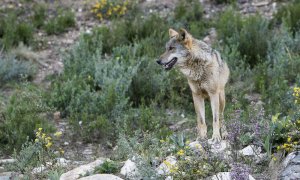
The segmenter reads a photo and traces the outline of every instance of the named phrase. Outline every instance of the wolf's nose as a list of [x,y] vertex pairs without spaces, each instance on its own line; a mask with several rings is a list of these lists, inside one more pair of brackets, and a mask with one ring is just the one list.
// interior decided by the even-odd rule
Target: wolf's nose
[[156,62],[160,65],[161,65],[161,60],[159,58]]

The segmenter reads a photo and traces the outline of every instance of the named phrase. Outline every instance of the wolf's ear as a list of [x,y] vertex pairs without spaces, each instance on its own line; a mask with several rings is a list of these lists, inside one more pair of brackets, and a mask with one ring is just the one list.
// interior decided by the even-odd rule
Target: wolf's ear
[[174,30],[170,28],[169,31],[169,36],[170,38],[174,37],[178,35],[178,34],[179,33]]
[[178,40],[184,44],[188,49],[191,49],[192,47],[192,37],[185,29],[181,28],[179,32]]

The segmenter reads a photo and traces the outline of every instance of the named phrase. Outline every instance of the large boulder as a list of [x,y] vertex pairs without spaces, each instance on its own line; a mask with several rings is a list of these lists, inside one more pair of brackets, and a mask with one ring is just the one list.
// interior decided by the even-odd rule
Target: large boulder
[[76,168],[61,175],[60,180],[74,180],[79,178],[81,174],[82,175],[83,175],[89,172],[93,172],[96,167],[102,165],[104,163],[105,159],[101,158],[95,161],[85,165],[80,166]]
[[289,154],[285,159],[282,164],[283,168],[283,169],[280,175],[280,179],[283,180],[295,180],[300,178],[300,151],[296,151]]
[[85,177],[78,179],[81,180],[124,180],[119,177],[111,174],[96,174],[94,175]]

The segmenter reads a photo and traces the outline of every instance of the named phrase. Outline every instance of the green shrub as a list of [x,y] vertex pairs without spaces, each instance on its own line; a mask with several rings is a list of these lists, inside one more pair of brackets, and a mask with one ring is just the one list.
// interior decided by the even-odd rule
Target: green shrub
[[59,11],[58,15],[49,19],[48,20],[44,27],[45,30],[48,35],[57,34],[59,34],[66,31],[68,28],[76,26],[75,15],[72,11],[68,10],[59,10]]
[[238,44],[238,50],[242,58],[252,67],[253,67],[266,58],[268,53],[268,47],[269,49],[268,43],[271,39],[270,35],[272,31],[268,28],[268,21],[264,19],[259,15],[252,16],[246,17],[248,18],[241,19],[240,14],[233,12],[233,10],[229,9],[222,14],[216,24],[219,36],[223,40],[225,44],[231,43]]
[[34,130],[40,127],[42,127],[46,132],[50,132],[54,130],[53,125],[49,123],[44,114],[51,110],[43,101],[42,95],[42,91],[32,86],[26,85],[24,90],[18,90],[11,96],[9,101],[2,113],[2,122],[0,126],[0,144],[5,146],[4,150],[20,149],[21,145],[26,142],[27,138],[30,140],[34,138]]
[[[53,172],[59,173],[55,171],[61,171],[60,163],[57,162],[57,158],[62,156],[64,154],[64,150],[59,147],[59,140],[60,136],[56,133],[52,135],[44,133],[43,128],[38,128],[35,132],[35,140],[30,141],[26,141],[22,146],[21,150],[18,152],[14,151],[13,157],[16,161],[8,166],[8,170],[16,172],[21,173],[27,176],[31,179],[42,179],[46,176],[51,176]],[[31,172],[38,167],[44,167],[48,171],[41,170],[41,172],[33,173]],[[55,174],[52,175],[55,176]]]
[[300,30],[300,1],[296,1],[292,3],[288,3],[287,5],[281,7],[275,15],[275,21],[278,23],[284,23],[289,29],[293,34]]
[[189,30],[190,33],[195,37],[204,35],[206,30],[209,25],[207,20],[204,17],[204,11],[200,2],[196,0],[190,0],[186,1],[184,0],[180,0],[176,5],[174,12],[174,23],[171,23],[173,27],[175,23],[176,28],[181,28],[183,27]]
[[6,49],[6,50],[18,45],[18,44],[22,42],[26,45],[30,45],[33,41],[33,34],[34,30],[31,24],[26,22],[20,22],[17,18],[15,14],[9,12],[8,16],[5,16],[4,19],[0,20],[1,24],[0,33],[0,47]]
[[116,173],[120,170],[120,166],[115,162],[110,160],[106,160],[101,166],[95,168],[94,173],[95,174],[112,174]]
[[11,56],[9,57],[0,56],[0,86],[3,85],[8,82],[16,80],[22,80],[31,79],[35,73],[35,65],[29,62],[16,60],[15,58]]
[[40,28],[45,25],[44,24],[47,18],[46,9],[45,5],[43,4],[38,4],[33,7],[33,11],[34,13],[32,17],[32,20],[34,27],[39,28]]
[[[161,34],[167,35],[168,23],[160,17],[156,15],[152,15],[149,17],[143,17],[137,16],[133,18],[127,18],[117,21],[113,21],[111,28],[106,27],[106,26],[94,29],[94,34],[100,34],[103,39],[103,53],[111,53],[113,48],[118,47],[140,41],[145,38],[153,38],[153,40],[158,40],[162,36]],[[156,27],[154,31],[152,27]],[[157,43],[156,46],[157,48]]]

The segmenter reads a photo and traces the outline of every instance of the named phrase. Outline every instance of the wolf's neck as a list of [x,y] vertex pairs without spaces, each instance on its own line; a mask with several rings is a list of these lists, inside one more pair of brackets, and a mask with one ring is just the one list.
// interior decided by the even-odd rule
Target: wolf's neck
[[195,57],[190,57],[183,66],[179,67],[180,71],[188,78],[195,81],[200,80],[203,75],[205,66],[205,61],[202,60]]

